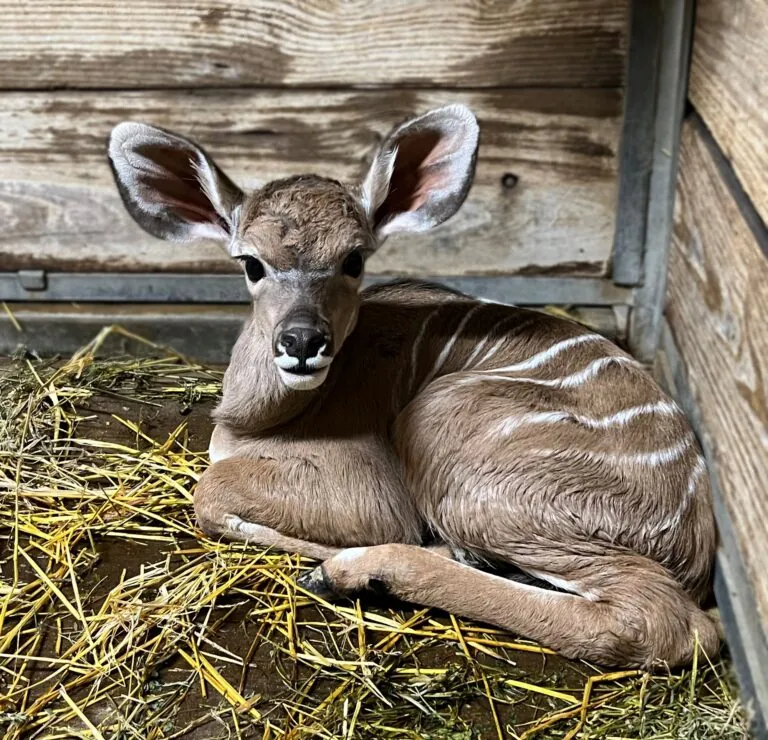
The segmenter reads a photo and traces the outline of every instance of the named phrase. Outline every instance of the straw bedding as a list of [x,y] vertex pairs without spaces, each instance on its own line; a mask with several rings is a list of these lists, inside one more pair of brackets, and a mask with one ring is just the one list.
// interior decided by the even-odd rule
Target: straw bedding
[[[748,735],[727,662],[702,659],[691,670],[654,675],[633,671],[606,673],[594,665],[564,661],[547,650],[504,633],[429,610],[374,599],[330,604],[301,590],[294,579],[312,563],[301,558],[208,539],[195,527],[191,506],[193,486],[207,464],[208,414],[220,389],[221,371],[190,362],[113,326],[66,362],[41,361],[25,353],[0,366],[0,727],[6,738],[395,738],[742,738]],[[113,357],[104,352],[116,334],[136,349],[131,356]]]

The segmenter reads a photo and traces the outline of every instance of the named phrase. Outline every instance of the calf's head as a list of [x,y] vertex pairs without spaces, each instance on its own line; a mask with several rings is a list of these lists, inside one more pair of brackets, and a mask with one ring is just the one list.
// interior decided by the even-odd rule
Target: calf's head
[[429,111],[394,128],[381,144],[362,183],[348,185],[310,174],[271,182],[248,194],[235,185],[200,146],[177,134],[141,123],[125,122],[114,127],[109,142],[109,156],[119,192],[130,215],[150,234],[170,241],[188,242],[203,238],[218,240],[242,266],[254,306],[255,324],[269,343],[282,382],[291,389],[307,390],[320,386],[336,353],[355,326],[359,302],[359,290],[366,260],[390,234],[427,231],[448,219],[458,210],[468,193],[474,173],[479,131],[472,112],[460,104]]

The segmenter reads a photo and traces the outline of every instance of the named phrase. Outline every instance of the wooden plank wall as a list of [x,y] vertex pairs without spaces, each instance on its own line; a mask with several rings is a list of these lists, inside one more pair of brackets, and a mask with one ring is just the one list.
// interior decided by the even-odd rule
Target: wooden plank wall
[[693,103],[733,167],[741,185],[764,222],[768,222],[768,88],[768,7],[764,0],[698,0],[689,93]]
[[[698,0],[689,91],[693,110],[683,127],[679,164],[673,238],[670,249],[665,317],[682,367],[680,371],[700,422],[719,498],[723,559],[737,558],[735,571],[725,562],[722,573],[741,571],[746,582],[725,584],[739,599],[738,610],[752,609],[739,627],[744,644],[760,645],[764,653],[768,638],[768,540],[765,533],[768,520],[768,324],[765,319],[768,308],[768,179],[768,4],[760,0]],[[768,666],[753,666],[756,709],[768,706]],[[750,649],[747,663],[756,652]]]
[[460,215],[433,234],[415,239],[391,239],[372,264],[372,271],[420,274],[533,274],[604,275],[608,269],[613,241],[618,148],[626,39],[627,3],[613,0],[483,0],[396,0],[392,2],[273,0],[231,0],[225,3],[80,0],[69,2],[0,0],[0,271],[44,266],[47,270],[224,272],[235,269],[215,245],[168,246],[144,234],[125,214],[113,187],[104,152],[109,129],[120,120],[137,119],[174,129],[198,139],[237,180],[248,187],[278,176],[314,171],[350,181],[362,176],[371,149],[391,125],[409,115],[454,100],[467,102],[481,118],[482,138],[476,185]]
[[768,518],[768,326],[764,320],[768,303],[768,261],[722,177],[698,124],[688,121],[683,129],[675,224],[670,258],[667,315],[680,353],[689,369],[689,384],[699,405],[705,428],[714,441],[716,461],[720,483],[762,615],[768,625],[768,544],[765,535]]

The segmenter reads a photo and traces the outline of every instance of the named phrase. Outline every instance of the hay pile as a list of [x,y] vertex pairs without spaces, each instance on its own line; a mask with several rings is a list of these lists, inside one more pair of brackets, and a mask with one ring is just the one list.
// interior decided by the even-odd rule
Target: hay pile
[[[0,367],[0,730],[9,738],[175,738],[179,737],[340,738],[638,738],[742,738],[747,736],[727,664],[702,661],[689,672],[653,676],[633,671],[605,674],[593,665],[570,663],[513,636],[426,610],[371,601],[329,604],[299,589],[294,578],[311,564],[298,558],[205,539],[193,524],[190,492],[207,463],[204,440],[191,444],[190,424],[205,417],[220,388],[221,373],[147,346],[156,358],[97,359],[97,351],[115,330],[108,330],[64,364],[21,357]],[[162,409],[173,421],[160,435],[149,434],[147,420]]]

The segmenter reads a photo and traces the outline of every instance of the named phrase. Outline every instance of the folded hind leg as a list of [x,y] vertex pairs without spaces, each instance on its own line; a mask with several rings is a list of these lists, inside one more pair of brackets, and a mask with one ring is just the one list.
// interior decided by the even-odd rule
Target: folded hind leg
[[[341,553],[324,564],[324,571],[331,586],[341,590],[364,586],[368,575],[387,584],[397,596],[485,621],[536,640],[567,655],[613,665],[685,664],[692,659],[696,636],[709,655],[719,647],[718,631],[681,584],[688,569],[694,571],[696,558],[690,555],[691,539],[675,534],[680,582],[660,563],[664,553],[656,548],[646,526],[659,524],[675,500],[661,464],[654,471],[617,469],[577,450],[572,455],[562,428],[546,426],[550,437],[542,441],[542,428],[521,422],[532,409],[542,408],[542,388],[480,394],[477,387],[447,376],[436,381],[402,412],[395,427],[395,443],[421,516],[456,551],[463,551],[494,564],[513,566],[562,590],[555,592],[400,548]],[[560,400],[554,394],[545,408],[556,408]],[[701,548],[709,550],[709,538],[704,536]],[[518,422],[523,431],[510,437]],[[702,518],[700,531],[708,531]]]
[[395,597],[418,604],[440,608],[460,616],[486,622],[539,642],[570,658],[579,658],[607,665],[650,667],[660,664],[674,666],[690,663],[697,643],[710,656],[716,654],[720,639],[713,623],[660,566],[640,556],[610,556],[585,563],[597,575],[582,578],[579,584],[588,596],[550,591],[509,580],[471,567],[418,547],[392,544],[344,550],[313,571],[311,580],[338,593],[353,593],[381,583]]

